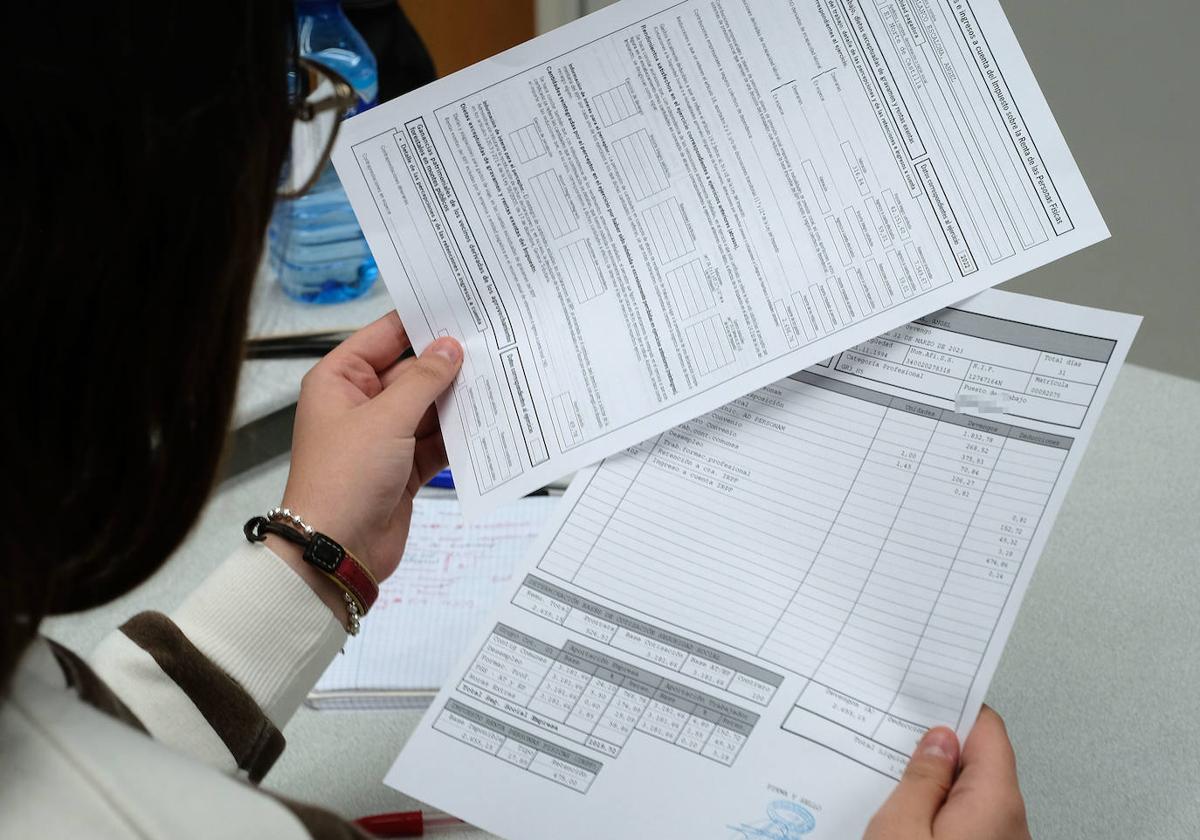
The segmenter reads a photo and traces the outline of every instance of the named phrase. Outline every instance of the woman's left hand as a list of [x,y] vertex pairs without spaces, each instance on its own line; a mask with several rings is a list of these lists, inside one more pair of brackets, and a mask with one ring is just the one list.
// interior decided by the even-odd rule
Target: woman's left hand
[[862,840],[1031,840],[1025,806],[1019,785],[1014,751],[1002,718],[985,704],[960,753],[957,737],[948,727],[930,729],[919,743],[898,785],[871,821]]
[[[449,387],[461,367],[463,352],[458,342],[447,337],[436,340],[418,357],[398,361],[411,344],[397,314],[393,312],[355,333],[316,364],[303,380],[294,426],[291,467],[282,503],[318,531],[327,534],[360,559],[381,582],[395,571],[406,544],[415,493],[447,463],[434,402]],[[326,601],[332,596],[335,611],[344,611],[340,596],[301,562],[297,553],[274,537],[270,546],[303,575]]]

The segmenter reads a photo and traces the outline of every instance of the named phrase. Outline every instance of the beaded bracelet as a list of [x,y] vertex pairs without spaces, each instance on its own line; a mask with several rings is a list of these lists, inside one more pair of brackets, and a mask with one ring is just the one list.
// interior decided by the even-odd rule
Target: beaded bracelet
[[295,528],[303,532],[306,536],[311,538],[316,531],[303,520],[301,516],[292,512],[289,508],[277,506],[268,511],[267,517],[270,521],[275,522],[283,521],[290,524]]
[[378,596],[378,583],[368,568],[333,539],[307,525],[300,516],[285,508],[272,508],[267,517],[257,516],[247,521],[243,530],[247,539],[252,542],[261,542],[271,533],[304,548],[303,559],[335,582],[342,590],[348,613],[347,631],[351,636],[359,634],[361,617],[365,616]]

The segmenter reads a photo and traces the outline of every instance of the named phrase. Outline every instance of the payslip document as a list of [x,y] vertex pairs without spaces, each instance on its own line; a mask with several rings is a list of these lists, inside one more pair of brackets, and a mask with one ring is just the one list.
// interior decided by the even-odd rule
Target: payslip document
[[628,0],[347,121],[334,161],[405,325],[418,349],[442,334],[463,340],[467,354],[461,375],[441,407],[442,431],[465,513],[474,516],[867,339],[1103,238],[1108,233],[996,0],[688,0]]
[[511,840],[670,838],[681,840],[853,840],[890,792],[924,730],[944,723],[964,738],[974,722],[1046,538],[1139,322],[1137,318],[991,291],[869,341],[637,445],[577,475],[500,606],[484,625],[385,780],[394,787]]

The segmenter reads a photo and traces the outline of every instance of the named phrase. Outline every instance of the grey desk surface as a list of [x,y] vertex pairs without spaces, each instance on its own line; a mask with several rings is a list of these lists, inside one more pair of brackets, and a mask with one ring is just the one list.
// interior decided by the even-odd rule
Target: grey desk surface
[[[1200,591],[1200,383],[1132,366],[1123,371],[1046,548],[990,693],[990,702],[1006,716],[1017,751],[1035,837],[1192,840],[1200,834],[1200,616],[1196,606]],[[286,730],[289,746],[266,786],[351,816],[404,807],[413,803],[379,782],[419,718],[419,712],[316,712],[303,708]],[[88,651],[104,633],[137,608],[171,609],[240,540],[240,522],[279,499],[287,464],[279,458],[229,481],[215,496],[188,542],[159,574],[136,592],[97,611],[51,622],[46,631],[77,650]]]

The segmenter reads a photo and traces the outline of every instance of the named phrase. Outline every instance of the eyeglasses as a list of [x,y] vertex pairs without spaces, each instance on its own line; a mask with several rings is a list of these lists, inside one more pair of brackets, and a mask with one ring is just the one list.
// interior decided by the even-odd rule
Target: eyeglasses
[[330,156],[342,118],[357,105],[357,95],[353,88],[341,75],[321,64],[306,58],[299,58],[296,76],[296,100],[290,148],[277,193],[280,198],[296,198],[311,189],[321,175]]

